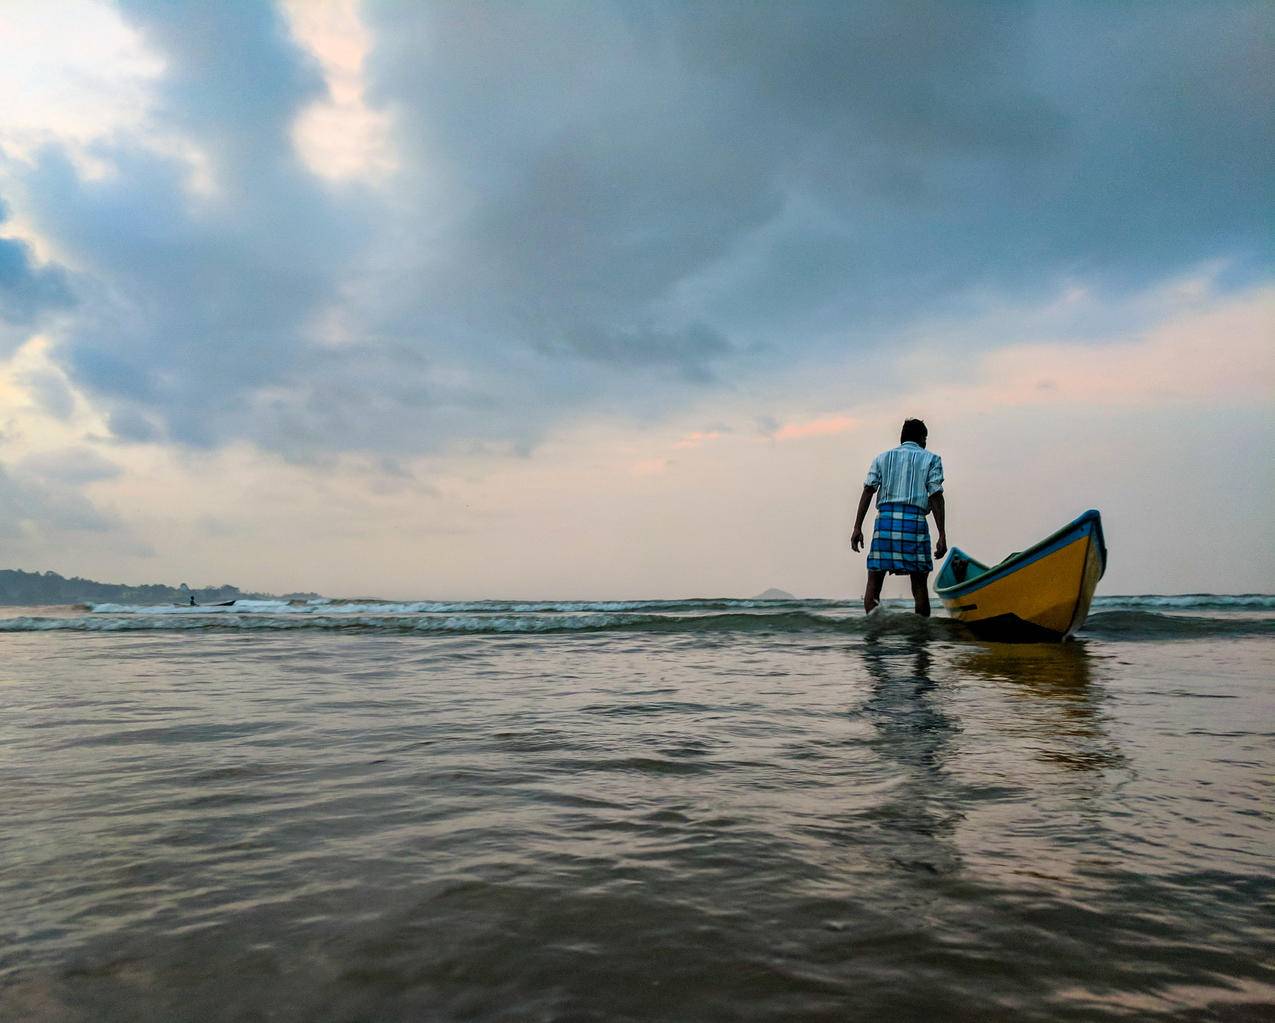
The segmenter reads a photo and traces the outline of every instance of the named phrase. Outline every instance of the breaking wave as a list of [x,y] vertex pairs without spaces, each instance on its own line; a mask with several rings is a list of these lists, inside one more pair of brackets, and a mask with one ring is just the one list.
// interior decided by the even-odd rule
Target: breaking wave
[[[859,611],[859,600],[822,599],[761,599],[697,598],[654,600],[434,601],[398,601],[318,598],[306,600],[236,600],[221,604],[188,606],[175,604],[144,606],[112,603],[87,604],[84,609],[96,614],[164,616],[252,615],[327,616],[407,615],[582,614],[667,614],[733,612],[802,612],[853,613]],[[1175,611],[1275,611],[1275,594],[1182,594],[1178,595],[1102,595],[1093,599],[1094,611],[1136,609]],[[909,609],[909,599],[886,600],[886,607]]]
[[1124,639],[1182,639],[1230,636],[1275,636],[1275,618],[1247,616],[1239,617],[1193,616],[1132,610],[1092,612],[1080,632],[1081,637]]
[[387,601],[370,599],[334,600],[321,598],[302,601],[272,600],[238,600],[220,604],[187,606],[174,604],[146,606],[103,603],[84,605],[87,611],[110,614],[187,615],[262,613],[285,615],[358,615],[582,613],[663,613],[750,610],[776,611],[813,608],[848,609],[858,606],[858,602],[810,599],[754,600],[725,598],[611,601]]
[[592,632],[617,630],[691,632],[721,631],[784,632],[823,631],[862,631],[863,620],[797,611],[773,613],[655,614],[647,613],[573,613],[461,614],[417,613],[313,615],[267,614],[257,612],[242,614],[92,614],[63,617],[25,617],[0,620],[0,632],[49,631],[125,632],[130,631],[233,630],[287,631],[292,630],[365,631],[405,634],[494,634]]
[[1092,603],[1092,608],[1138,608],[1196,610],[1275,610],[1275,595],[1263,594],[1239,594],[1235,595],[1203,594],[1180,594],[1176,595],[1159,595],[1097,596]]
[[[100,603],[85,613],[27,615],[0,619],[0,633],[69,631],[101,633],[160,631],[288,631],[359,632],[404,635],[476,635],[582,633],[716,633],[869,635],[900,632],[939,639],[964,640],[968,635],[960,624],[942,617],[925,620],[904,612],[907,601],[890,601],[885,613],[867,618],[849,601],[739,601],[722,599],[695,601],[514,602],[393,602],[371,601],[322,602],[246,601],[215,607],[133,607]],[[1097,601],[1080,638],[1169,640],[1230,636],[1275,636],[1275,615],[1261,613],[1275,604],[1275,598],[1260,596],[1225,598],[1208,595],[1209,603],[1150,603],[1188,599],[1160,597],[1110,597]],[[1182,609],[1207,610],[1211,607],[1218,613],[1188,615]]]

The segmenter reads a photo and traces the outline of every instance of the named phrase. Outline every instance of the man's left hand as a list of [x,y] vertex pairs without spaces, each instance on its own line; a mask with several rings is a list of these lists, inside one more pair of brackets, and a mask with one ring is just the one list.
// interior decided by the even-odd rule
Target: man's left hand
[[941,559],[946,553],[948,549],[947,543],[945,537],[940,536],[936,544],[934,551],[934,555],[935,559]]

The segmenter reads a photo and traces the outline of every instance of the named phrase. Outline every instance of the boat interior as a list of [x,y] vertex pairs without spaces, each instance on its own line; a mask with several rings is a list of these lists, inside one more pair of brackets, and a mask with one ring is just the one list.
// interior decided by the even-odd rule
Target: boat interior
[[954,548],[941,568],[935,580],[935,588],[945,588],[972,580],[986,573],[990,567],[977,561],[958,548]]
[[994,565],[989,566],[974,559],[959,548],[953,548],[950,555],[943,565],[935,580],[935,589],[944,589],[954,585],[971,581],[1019,556],[1022,552],[1016,551],[1009,554]]

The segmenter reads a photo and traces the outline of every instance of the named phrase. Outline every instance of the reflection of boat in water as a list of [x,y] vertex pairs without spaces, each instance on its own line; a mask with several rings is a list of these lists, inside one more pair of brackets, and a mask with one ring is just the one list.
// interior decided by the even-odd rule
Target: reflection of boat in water
[[1033,757],[1084,772],[1121,765],[1123,757],[1106,732],[1101,705],[1105,695],[1099,668],[1102,659],[1095,659],[1083,641],[1069,644],[966,644],[958,649],[952,666],[971,683],[981,680],[996,684],[984,691],[989,704],[1004,696],[1013,709],[1005,718],[1007,732],[1031,738],[1024,747]]
[[995,644],[965,644],[953,663],[964,674],[970,674],[990,681],[1010,683],[1036,695],[1048,697],[1062,704],[1087,702],[1090,697],[1088,688],[1092,680],[1093,659],[1082,641],[1064,646],[1036,644],[1007,646]]
[[951,616],[986,638],[1015,641],[1065,640],[1081,626],[1087,616],[1096,585],[1105,571],[1107,556],[1099,512],[1092,509],[1042,541],[989,567],[954,547],[936,578],[935,590]]

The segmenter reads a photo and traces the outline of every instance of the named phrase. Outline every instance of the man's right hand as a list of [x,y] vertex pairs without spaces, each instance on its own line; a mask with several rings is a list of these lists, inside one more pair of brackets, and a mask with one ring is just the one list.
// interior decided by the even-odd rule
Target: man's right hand
[[851,547],[854,552],[859,552],[864,545],[864,536],[861,528],[855,528],[851,535]]

